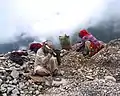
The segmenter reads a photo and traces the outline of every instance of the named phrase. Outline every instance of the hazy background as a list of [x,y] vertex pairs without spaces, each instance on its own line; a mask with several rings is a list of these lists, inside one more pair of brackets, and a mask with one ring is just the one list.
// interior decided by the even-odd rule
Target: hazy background
[[118,0],[0,0],[0,52],[5,52],[18,49],[27,45],[36,39],[42,41],[46,39],[46,38],[53,39],[55,43],[58,43],[58,36],[61,35],[65,34],[65,33],[71,36],[73,42],[75,42],[77,37],[76,31],[78,33],[80,29],[85,28],[89,30],[92,33],[99,39],[105,41],[103,42],[107,42],[112,39],[120,37],[120,27],[119,29],[120,21],[120,1]]

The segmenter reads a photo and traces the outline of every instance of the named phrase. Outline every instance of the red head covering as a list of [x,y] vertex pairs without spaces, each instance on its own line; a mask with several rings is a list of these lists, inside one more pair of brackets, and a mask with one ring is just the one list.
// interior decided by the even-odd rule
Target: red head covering
[[38,42],[39,43],[31,43],[29,47],[29,49],[31,49],[34,48],[32,49],[37,48],[41,48],[43,45],[42,44]]
[[90,33],[86,30],[84,29],[80,31],[79,35],[81,38],[85,36],[90,35]]

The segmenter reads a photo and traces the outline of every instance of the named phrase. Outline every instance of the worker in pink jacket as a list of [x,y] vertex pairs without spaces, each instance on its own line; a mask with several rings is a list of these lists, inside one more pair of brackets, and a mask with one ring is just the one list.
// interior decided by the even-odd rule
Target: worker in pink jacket
[[104,43],[103,42],[96,39],[92,34],[87,31],[87,30],[84,29],[80,31],[79,34],[80,39],[81,37],[81,42],[75,45],[77,46],[74,46],[78,49],[84,48],[84,50],[83,54],[86,55],[92,56],[97,53],[97,52],[103,48],[104,48]]

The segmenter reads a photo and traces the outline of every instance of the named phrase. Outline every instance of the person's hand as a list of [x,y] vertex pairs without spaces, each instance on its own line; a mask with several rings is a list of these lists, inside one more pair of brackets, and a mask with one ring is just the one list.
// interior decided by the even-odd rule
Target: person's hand
[[50,49],[47,51],[51,54],[54,52],[52,51],[54,50]]
[[48,53],[48,57],[52,57],[52,54]]
[[47,48],[48,52],[48,53],[52,54],[53,52],[53,51],[50,47],[46,45],[45,47]]

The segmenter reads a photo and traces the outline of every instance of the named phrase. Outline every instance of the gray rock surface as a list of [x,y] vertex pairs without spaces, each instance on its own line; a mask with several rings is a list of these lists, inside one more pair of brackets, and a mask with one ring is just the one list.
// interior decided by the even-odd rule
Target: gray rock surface
[[2,83],[3,82],[1,78],[0,80],[0,87]]
[[13,70],[11,73],[11,76],[15,79],[19,77],[19,72],[14,69]]

